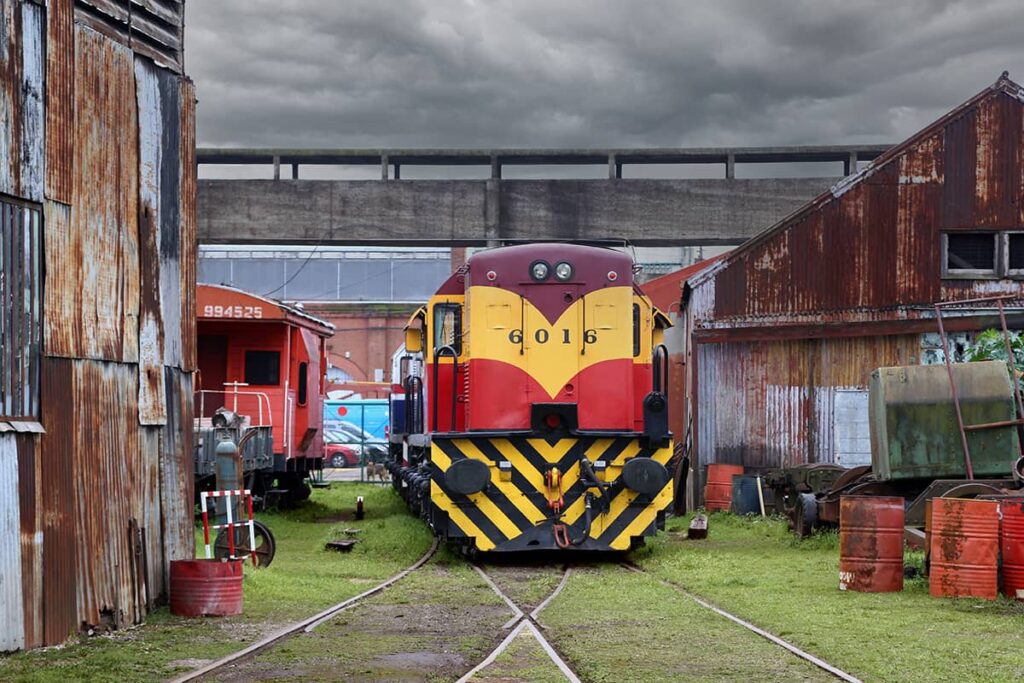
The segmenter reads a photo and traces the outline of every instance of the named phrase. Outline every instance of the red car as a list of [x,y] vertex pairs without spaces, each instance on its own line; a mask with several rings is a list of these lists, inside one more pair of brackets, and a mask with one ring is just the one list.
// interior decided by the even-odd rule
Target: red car
[[360,460],[358,451],[349,445],[338,443],[326,443],[324,447],[324,457],[325,463],[331,467],[339,468],[358,465]]

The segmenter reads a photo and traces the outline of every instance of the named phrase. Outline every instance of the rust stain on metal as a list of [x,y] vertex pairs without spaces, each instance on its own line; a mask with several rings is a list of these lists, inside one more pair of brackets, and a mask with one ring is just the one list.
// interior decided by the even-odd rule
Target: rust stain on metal
[[[165,337],[163,308],[165,295],[161,288],[162,269],[170,264],[162,260],[162,201],[161,170],[163,160],[160,87],[155,68],[145,60],[136,60],[135,75],[138,106],[139,140],[139,200],[138,204],[140,300],[139,329],[139,422],[143,425],[162,425],[166,420],[164,373]],[[171,336],[180,334],[177,329],[171,329]]]
[[45,58],[43,52],[44,38],[43,9],[35,4],[6,2],[1,8],[5,29],[0,34],[0,110],[3,114],[0,118],[0,192],[36,202],[43,200],[43,141],[44,119],[43,102]]
[[184,78],[181,82],[181,191],[180,250],[181,268],[180,272],[182,359],[182,369],[193,372],[196,368],[196,312],[197,222],[197,167],[195,155],[195,116],[196,100],[194,83]]
[[47,198],[70,205],[73,188],[74,138],[75,125],[74,118],[74,15],[73,0],[49,0],[47,10],[46,110],[46,175],[45,190]]
[[42,486],[41,475],[37,454],[39,437],[33,434],[17,434],[18,497],[20,502],[20,544],[22,583],[21,587],[24,630],[24,648],[37,647],[43,644],[43,622],[37,606],[42,601],[42,546],[41,507],[38,503]]
[[76,484],[74,451],[78,446],[75,424],[74,397],[73,387],[74,361],[64,359],[44,358],[42,366],[42,390],[46,398],[42,405],[42,420],[48,432],[40,438],[39,460],[42,479],[47,485],[41,489],[41,529],[43,533],[42,596],[35,608],[42,622],[44,645],[61,644],[79,629],[77,604],[79,587],[77,562],[79,539],[76,527],[80,491]]
[[52,321],[47,352],[62,356],[134,362],[138,361],[139,274],[138,213],[138,145],[134,70],[132,53],[83,26],[76,27],[76,128],[74,161],[75,177],[71,225],[66,237],[68,252],[55,254],[48,248],[48,262],[65,258],[56,271],[62,279],[48,278],[47,289],[59,288],[64,309],[80,311],[72,319]]

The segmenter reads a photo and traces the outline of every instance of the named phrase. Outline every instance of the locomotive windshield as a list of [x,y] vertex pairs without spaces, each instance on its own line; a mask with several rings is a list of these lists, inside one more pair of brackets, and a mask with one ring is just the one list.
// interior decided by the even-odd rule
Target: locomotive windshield
[[434,350],[447,346],[451,346],[457,355],[461,355],[462,317],[462,310],[459,304],[437,304],[434,308]]

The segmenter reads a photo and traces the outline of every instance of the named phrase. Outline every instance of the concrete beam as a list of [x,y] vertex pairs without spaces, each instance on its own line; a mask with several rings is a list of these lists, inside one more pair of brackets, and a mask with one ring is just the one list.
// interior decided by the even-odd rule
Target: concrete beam
[[639,245],[696,245],[737,244],[764,230],[837,182],[834,178],[653,180],[641,179],[573,180],[418,180],[406,181],[228,180],[200,179],[198,196],[199,238],[202,243],[381,245],[395,244],[452,246],[493,244],[503,241],[565,240],[630,242]]

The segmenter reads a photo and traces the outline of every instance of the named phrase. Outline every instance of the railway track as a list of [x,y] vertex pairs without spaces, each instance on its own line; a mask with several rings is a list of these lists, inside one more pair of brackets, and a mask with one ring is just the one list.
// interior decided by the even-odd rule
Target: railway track
[[456,683],[466,683],[493,663],[514,641],[524,630],[528,631],[535,639],[547,655],[571,683],[580,683],[580,679],[554,647],[543,634],[543,627],[538,620],[539,614],[562,590],[566,584],[571,572],[570,566],[565,568],[560,581],[554,590],[543,599],[535,608],[528,612],[523,609],[499,587],[493,579],[477,564],[472,565],[492,590],[513,610],[513,616],[501,628],[511,629],[505,638],[479,663],[459,679]]
[[823,670],[838,679],[852,683],[863,683],[860,679],[799,648],[791,643],[747,621],[720,608],[692,593],[676,583],[658,577],[630,562],[624,562],[619,565],[629,571],[644,575],[680,593],[705,609],[719,615],[771,642],[783,649]]
[[172,683],[188,683],[216,673],[228,666],[249,658],[299,632],[310,632],[320,625],[359,603],[363,600],[382,591],[396,583],[421,567],[433,556],[439,546],[436,537],[428,551],[412,565],[383,582],[366,591],[326,609],[317,614],[279,630],[237,652],[210,663],[172,680]]

